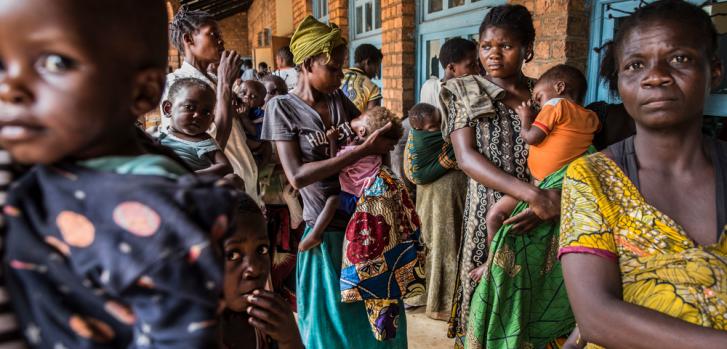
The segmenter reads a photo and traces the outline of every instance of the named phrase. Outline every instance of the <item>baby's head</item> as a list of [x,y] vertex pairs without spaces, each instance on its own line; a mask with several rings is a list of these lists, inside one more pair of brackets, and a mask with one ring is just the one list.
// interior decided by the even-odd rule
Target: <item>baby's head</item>
[[467,75],[478,74],[478,65],[477,46],[473,41],[457,37],[446,41],[440,51],[440,55],[439,59],[441,64],[445,71],[445,80],[461,77]]
[[565,64],[561,64],[553,67],[548,70],[543,74],[535,85],[532,92],[533,100],[542,106],[548,101],[554,98],[566,98],[578,104],[582,103],[586,93],[587,87],[587,81],[583,73],[576,68]]
[[265,99],[267,92],[266,88],[264,84],[256,80],[246,80],[241,82],[236,90],[237,95],[241,100],[242,104],[249,108],[261,108],[265,103]]
[[160,0],[98,1],[91,0],[25,0],[0,2],[0,131],[0,145],[8,150],[16,160],[25,163],[49,164],[66,158],[86,159],[123,152],[136,147],[135,121],[158,105],[164,86],[167,62],[167,18],[164,2]]
[[169,89],[168,95],[167,99],[162,102],[162,108],[166,117],[172,117],[171,130],[191,136],[196,136],[204,133],[208,130],[214,119],[214,112],[216,101],[216,96],[214,90],[206,83],[198,79],[192,78],[183,78],[174,82]]
[[600,75],[609,83],[610,90],[619,94],[629,115],[634,119],[638,128],[658,129],[692,127],[697,128],[701,127],[705,102],[711,90],[720,84],[723,74],[723,67],[718,55],[718,33],[709,15],[702,8],[681,0],[662,0],[644,5],[623,21],[611,44],[605,47]]
[[288,89],[284,79],[278,76],[269,74],[263,77],[261,80],[266,89],[265,102],[266,103],[275,96],[284,95],[288,93]]
[[395,115],[386,108],[376,106],[378,107],[371,108],[356,118],[351,121],[351,126],[359,141],[363,141],[374,132],[382,128],[391,122],[393,127],[383,135],[387,138],[399,140],[403,133],[400,121],[395,116]]
[[227,308],[236,312],[244,312],[249,305],[246,295],[251,295],[253,291],[264,289],[271,270],[272,260],[271,256],[272,252],[268,235],[266,222],[259,206],[246,194],[240,193],[241,199],[236,211],[236,220],[235,229],[222,237],[222,249],[224,253],[225,264],[224,285],[224,298]]
[[432,105],[427,103],[419,103],[410,109],[408,114],[411,128],[419,131],[437,131],[441,129],[441,116],[438,109]]
[[267,63],[265,62],[260,62],[258,65],[258,73],[264,75],[268,73],[269,73],[269,67]]

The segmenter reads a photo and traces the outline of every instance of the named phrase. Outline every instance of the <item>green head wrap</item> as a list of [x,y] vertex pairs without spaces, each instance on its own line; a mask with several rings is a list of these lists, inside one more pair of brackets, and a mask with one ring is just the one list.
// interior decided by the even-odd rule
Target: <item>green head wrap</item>
[[309,15],[300,24],[291,38],[290,47],[294,57],[294,62],[297,66],[305,61],[303,60],[325,52],[330,62],[330,55],[334,48],[346,44],[346,40],[342,38],[340,28],[335,24],[327,25],[318,21],[314,17]]

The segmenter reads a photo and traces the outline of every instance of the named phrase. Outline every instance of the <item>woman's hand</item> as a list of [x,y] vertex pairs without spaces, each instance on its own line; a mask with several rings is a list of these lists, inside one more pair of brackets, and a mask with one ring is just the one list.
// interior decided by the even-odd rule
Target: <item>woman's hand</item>
[[240,76],[241,58],[235,51],[224,51],[217,70],[217,104],[215,110],[215,118],[214,123],[216,127],[216,132],[215,139],[222,150],[226,147],[232,127],[232,121],[235,115],[235,107],[233,104],[234,95],[232,89],[235,80]]
[[237,52],[233,51],[224,51],[221,58],[217,72],[218,82],[227,84],[231,87],[234,83],[236,79],[240,77],[242,59]]
[[288,304],[272,292],[263,290],[255,290],[251,296],[247,297],[251,305],[247,310],[250,324],[270,337],[278,343],[280,348],[287,349],[300,348],[304,348],[293,313]]
[[392,139],[384,136],[385,133],[391,130],[392,126],[390,121],[388,124],[372,133],[361,146],[364,151],[364,155],[372,155],[387,154],[394,149],[395,146],[398,142],[398,140]]
[[530,209],[540,220],[547,221],[555,218],[560,215],[561,192],[558,190],[537,189],[536,194],[527,200]]

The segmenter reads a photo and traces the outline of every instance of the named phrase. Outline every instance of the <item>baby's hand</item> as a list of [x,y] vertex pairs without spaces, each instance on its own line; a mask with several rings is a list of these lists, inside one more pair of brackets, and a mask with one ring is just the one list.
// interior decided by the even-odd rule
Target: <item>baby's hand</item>
[[474,282],[479,283],[485,273],[487,268],[487,264],[486,263],[470,271],[468,275]]
[[303,348],[298,329],[293,313],[288,304],[272,292],[263,290],[255,290],[252,296],[248,296],[248,300],[251,305],[247,308],[247,312],[250,316],[249,321],[251,325],[269,336],[278,343],[281,348]]
[[338,138],[339,140],[340,133],[338,129],[339,128],[333,127],[327,131],[326,134],[327,139],[328,137],[329,142],[337,142]]
[[533,108],[532,101],[528,100],[528,101],[523,102],[518,106],[515,109],[516,113],[518,114],[520,118],[523,122],[527,121],[528,123],[532,122],[533,119],[536,114]]

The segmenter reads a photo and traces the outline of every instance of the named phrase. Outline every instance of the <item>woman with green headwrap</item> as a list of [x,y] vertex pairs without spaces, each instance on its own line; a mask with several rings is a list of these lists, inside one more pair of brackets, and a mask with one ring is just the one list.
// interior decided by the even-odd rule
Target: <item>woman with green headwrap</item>
[[[299,71],[298,85],[290,94],[276,97],[267,103],[262,138],[274,142],[287,177],[293,187],[300,190],[304,205],[304,217],[307,226],[305,234],[309,233],[329,196],[338,194],[340,190],[338,174],[345,167],[368,155],[389,153],[396,142],[381,136],[391,129],[389,125],[375,132],[353,151],[338,157],[331,155],[326,132],[334,127],[339,133],[338,144],[343,145],[354,135],[349,122],[360,113],[339,88],[343,76],[342,69],[347,49],[339,28],[333,24],[328,26],[309,16],[301,23],[292,37],[290,47]],[[403,307],[400,312],[401,319],[396,338],[385,341],[377,341],[372,333],[363,302],[341,303],[340,276],[344,231],[350,217],[338,213],[326,230],[322,244],[308,251],[299,253],[297,264],[297,305],[301,334],[307,349],[362,348],[407,348],[406,323]]]

